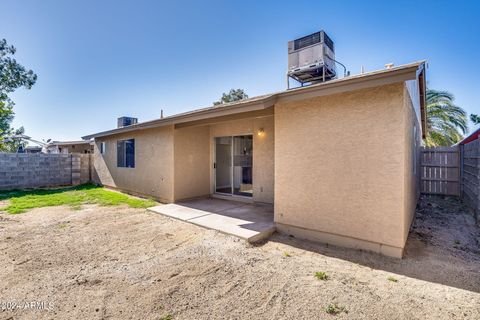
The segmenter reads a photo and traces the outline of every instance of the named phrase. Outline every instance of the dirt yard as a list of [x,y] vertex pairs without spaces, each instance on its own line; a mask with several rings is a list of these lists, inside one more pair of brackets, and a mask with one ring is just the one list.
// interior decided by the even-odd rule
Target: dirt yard
[[[253,246],[235,238],[139,209],[89,206],[77,211],[66,207],[39,208],[19,215],[0,214],[0,287],[1,319],[283,319],[480,319],[480,228],[474,226],[473,221],[455,199],[425,198],[420,204],[416,221],[409,238],[406,256],[403,260],[383,257],[375,254],[319,245],[276,234],[268,242]],[[314,274],[321,271],[326,273],[327,280],[317,279]]]

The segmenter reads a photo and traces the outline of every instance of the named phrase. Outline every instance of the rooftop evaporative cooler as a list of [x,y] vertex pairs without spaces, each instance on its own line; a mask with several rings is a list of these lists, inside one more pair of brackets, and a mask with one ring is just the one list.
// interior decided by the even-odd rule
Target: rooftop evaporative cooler
[[323,30],[307,36],[294,40],[288,42],[288,67],[287,76],[294,79],[302,84],[306,83],[327,81],[336,78],[336,73],[334,49],[334,43]]

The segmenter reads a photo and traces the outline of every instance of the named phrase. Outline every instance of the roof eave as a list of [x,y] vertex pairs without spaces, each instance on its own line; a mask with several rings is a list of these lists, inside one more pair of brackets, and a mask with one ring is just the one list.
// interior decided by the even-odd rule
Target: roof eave
[[303,99],[313,97],[322,96],[357,90],[379,86],[416,79],[418,68],[424,63],[423,61],[400,67],[398,69],[392,70],[383,70],[364,75],[360,75],[344,78],[302,88],[290,90],[279,94],[278,102],[284,102],[298,99],[300,97]]
[[171,125],[179,123],[201,120],[219,116],[231,115],[241,113],[266,109],[273,106],[276,100],[272,96],[259,100],[252,101],[228,105],[227,106],[211,107],[176,115],[170,117],[144,122],[129,126],[110,130],[82,137],[82,139],[89,139],[107,136],[134,131],[155,128],[161,126]]
[[164,118],[140,123],[126,127],[109,130],[89,135],[83,136],[82,139],[90,139],[102,137],[139,130],[143,130],[162,126],[199,120],[215,117],[265,109],[270,107],[279,102],[284,102],[299,99],[327,95],[377,86],[393,83],[416,79],[418,70],[424,66],[425,61],[421,61],[387,70],[380,70],[366,74],[362,74],[345,78],[333,80],[328,82],[289,90],[276,93],[251,101],[233,103],[225,106],[211,107],[192,111]]

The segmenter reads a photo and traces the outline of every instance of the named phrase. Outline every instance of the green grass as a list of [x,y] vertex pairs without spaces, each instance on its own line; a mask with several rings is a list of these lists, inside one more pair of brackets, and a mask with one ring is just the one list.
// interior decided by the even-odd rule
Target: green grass
[[315,275],[314,275],[317,279],[322,280],[327,280],[328,278],[327,274],[325,272],[321,272],[321,271],[319,272],[315,272]]
[[325,312],[332,315],[336,315],[342,312],[348,313],[348,312],[345,307],[341,306],[340,306],[336,303],[331,303],[325,308]]
[[283,256],[289,258],[287,257],[291,257],[291,254],[290,253],[285,251],[284,253],[283,251]]
[[122,193],[111,191],[101,187],[96,186],[89,184],[79,186],[56,189],[41,189],[29,191],[18,191],[0,192],[0,201],[4,200],[8,201],[6,206],[0,209],[11,214],[15,214],[22,213],[34,208],[67,205],[76,210],[80,209],[82,204],[97,204],[103,206],[111,206],[125,204],[133,208],[144,208],[156,205],[153,200],[134,198]]
[[390,276],[386,279],[392,282],[398,282],[398,280],[392,276]]

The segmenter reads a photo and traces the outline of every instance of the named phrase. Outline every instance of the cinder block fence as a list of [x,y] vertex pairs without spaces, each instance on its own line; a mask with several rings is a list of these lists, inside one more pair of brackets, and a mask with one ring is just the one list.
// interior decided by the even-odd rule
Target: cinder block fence
[[0,153],[0,190],[23,189],[31,188],[50,187],[76,185],[89,182],[91,181],[91,163],[92,159],[90,154],[30,154]]

